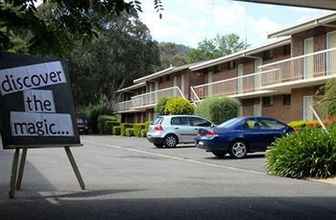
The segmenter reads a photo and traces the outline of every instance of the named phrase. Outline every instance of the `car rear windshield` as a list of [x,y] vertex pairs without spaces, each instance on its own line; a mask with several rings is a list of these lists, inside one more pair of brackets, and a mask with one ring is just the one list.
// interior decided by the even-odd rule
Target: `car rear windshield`
[[223,128],[228,128],[235,124],[241,120],[240,118],[234,118],[232,119],[231,119],[227,121],[226,121],[223,123],[219,125],[218,126],[218,127]]
[[161,124],[161,123],[163,119],[163,117],[158,117],[154,119],[152,123],[152,125],[154,125]]

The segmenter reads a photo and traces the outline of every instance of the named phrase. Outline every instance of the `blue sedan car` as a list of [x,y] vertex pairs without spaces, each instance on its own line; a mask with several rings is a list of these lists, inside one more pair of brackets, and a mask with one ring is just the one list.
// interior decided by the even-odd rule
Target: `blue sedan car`
[[291,127],[275,119],[268,117],[252,117],[239,117],[231,119],[217,126],[210,130],[204,129],[199,130],[199,135],[195,138],[196,142],[196,146],[214,154],[216,156],[222,158],[228,153],[234,158],[244,158],[248,153],[261,151],[265,151],[270,144],[277,138],[292,132],[294,131]]

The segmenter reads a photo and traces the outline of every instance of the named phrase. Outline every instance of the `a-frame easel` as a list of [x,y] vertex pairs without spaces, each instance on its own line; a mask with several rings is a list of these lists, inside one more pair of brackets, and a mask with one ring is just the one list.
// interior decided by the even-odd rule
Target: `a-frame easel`
[[[9,198],[13,199],[15,197],[15,193],[16,191],[21,189],[22,182],[25,165],[27,154],[29,147],[20,147],[22,148],[17,148],[16,147],[15,152],[13,157],[11,174],[10,181],[10,185]],[[65,146],[64,148],[66,153],[74,172],[77,179],[82,190],[85,190],[85,184],[83,180],[80,172],[75,160],[71,151],[70,146]],[[20,156],[20,151],[22,150],[21,159]]]

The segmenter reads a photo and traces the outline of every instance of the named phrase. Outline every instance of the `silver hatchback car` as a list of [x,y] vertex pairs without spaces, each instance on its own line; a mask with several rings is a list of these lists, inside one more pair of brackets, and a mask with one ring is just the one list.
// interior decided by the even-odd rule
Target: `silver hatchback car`
[[166,116],[158,116],[153,122],[149,128],[149,130],[147,133],[147,139],[157,147],[160,148],[165,147],[170,148],[174,147],[178,144],[195,143],[194,139],[198,134],[198,130],[201,128],[209,128],[213,126],[213,123],[205,119],[198,116],[190,115],[170,115]]

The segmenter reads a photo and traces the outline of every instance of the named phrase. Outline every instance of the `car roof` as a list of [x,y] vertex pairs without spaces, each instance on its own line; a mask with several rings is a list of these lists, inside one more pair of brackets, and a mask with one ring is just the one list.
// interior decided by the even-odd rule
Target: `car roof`
[[267,119],[279,121],[278,119],[272,117],[264,116],[241,116],[236,118],[247,119]]

